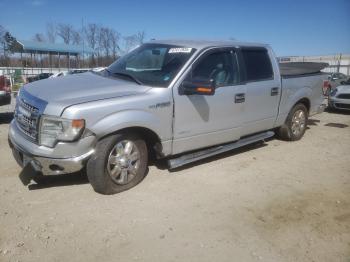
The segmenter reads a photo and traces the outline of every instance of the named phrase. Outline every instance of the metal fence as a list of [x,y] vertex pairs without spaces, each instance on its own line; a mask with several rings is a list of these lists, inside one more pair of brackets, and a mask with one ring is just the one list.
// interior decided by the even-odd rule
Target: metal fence
[[[79,69],[77,68],[35,68],[15,67],[0,67],[0,75],[11,76],[15,73],[16,70],[20,70],[22,75],[25,77],[28,77],[37,75],[41,73],[53,73],[51,74],[59,73],[59,72],[72,70]],[[78,68],[80,69],[84,69],[85,68]],[[90,69],[91,68],[87,68],[85,69]]]

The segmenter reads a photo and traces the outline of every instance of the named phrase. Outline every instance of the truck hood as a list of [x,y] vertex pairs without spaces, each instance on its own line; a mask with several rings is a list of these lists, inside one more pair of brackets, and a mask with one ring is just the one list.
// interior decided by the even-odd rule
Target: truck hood
[[143,93],[149,90],[151,87],[116,78],[105,77],[95,73],[88,72],[86,73],[64,76],[64,77],[51,78],[34,82],[26,85],[22,88],[29,94],[47,102],[47,104],[44,113],[50,115],[60,115],[64,109],[72,105],[104,99],[111,98],[134,95]]

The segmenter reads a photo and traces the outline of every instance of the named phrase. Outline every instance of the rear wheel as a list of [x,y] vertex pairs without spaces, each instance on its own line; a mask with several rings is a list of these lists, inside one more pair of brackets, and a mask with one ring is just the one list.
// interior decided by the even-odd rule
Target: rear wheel
[[302,138],[307,128],[308,112],[307,108],[302,104],[298,104],[293,107],[288,116],[284,125],[277,130],[277,133],[280,138],[287,141],[296,141]]
[[89,181],[96,192],[104,194],[112,194],[124,191],[133,187],[142,181],[146,174],[147,170],[148,158],[147,147],[145,141],[135,134],[119,134],[107,137],[98,142],[95,153],[91,159],[87,162],[87,174]]

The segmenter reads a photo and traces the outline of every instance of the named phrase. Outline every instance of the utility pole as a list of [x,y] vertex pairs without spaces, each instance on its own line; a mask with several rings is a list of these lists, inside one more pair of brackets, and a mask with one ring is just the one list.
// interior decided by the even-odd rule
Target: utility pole
[[83,66],[81,67],[84,67],[84,53],[85,55],[84,48],[84,41],[85,43],[84,36],[84,20],[82,17],[82,64]]
[[339,74],[341,62],[342,57],[342,53],[340,53],[337,67],[337,71]]

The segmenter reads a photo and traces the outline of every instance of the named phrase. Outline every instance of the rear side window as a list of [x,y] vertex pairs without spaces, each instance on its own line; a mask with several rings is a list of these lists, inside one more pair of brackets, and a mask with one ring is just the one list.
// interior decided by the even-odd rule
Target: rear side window
[[242,54],[245,66],[246,75],[247,81],[257,81],[271,79],[273,78],[273,72],[271,62],[268,53],[266,49],[243,49]]

